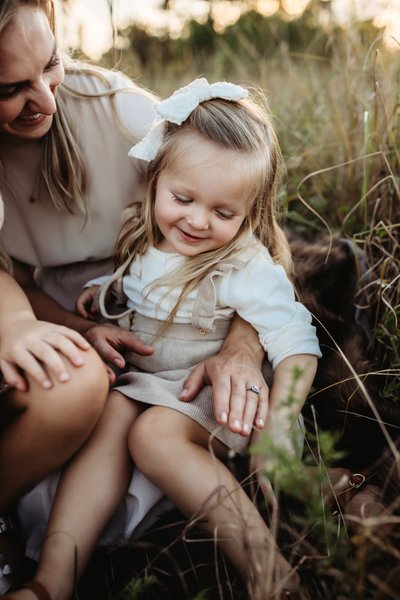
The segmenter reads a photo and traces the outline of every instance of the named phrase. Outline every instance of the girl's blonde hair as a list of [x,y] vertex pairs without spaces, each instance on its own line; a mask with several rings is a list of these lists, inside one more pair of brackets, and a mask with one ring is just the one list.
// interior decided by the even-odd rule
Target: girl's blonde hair
[[[63,82],[59,87],[55,98],[57,107],[49,132],[44,136],[38,185],[48,193],[52,202],[57,208],[72,212],[77,207],[87,218],[87,194],[88,178],[83,156],[73,124],[73,117],[69,113],[66,106],[66,96],[71,95],[81,98],[93,98],[105,96],[110,96],[112,102],[116,93],[120,91],[132,91],[127,80],[127,87],[112,88],[104,73],[104,69],[73,60],[63,53],[60,54],[67,75],[82,74],[97,77],[104,85],[104,90],[98,94],[84,94]],[[36,7],[44,11],[48,19],[51,30],[55,35],[55,17],[53,0],[1,0],[0,7],[0,34],[12,20],[17,10],[22,6],[31,6]],[[112,103],[117,125],[127,137],[133,142],[132,135],[122,125],[115,107]]]
[[156,286],[165,286],[170,289],[182,286],[182,292],[175,307],[169,316],[167,324],[171,323],[182,301],[200,282],[205,276],[218,267],[221,262],[241,253],[258,240],[267,247],[274,261],[283,265],[287,272],[291,272],[291,260],[289,247],[285,237],[277,222],[277,189],[282,171],[282,156],[265,97],[260,94],[234,102],[217,98],[201,103],[180,126],[166,122],[162,146],[154,160],[149,163],[147,195],[140,216],[127,219],[121,230],[116,246],[115,258],[117,267],[136,255],[142,255],[151,246],[157,245],[162,238],[154,216],[154,209],[157,185],[160,174],[178,160],[184,136],[192,132],[224,148],[236,151],[245,161],[248,168],[249,188],[247,202],[248,212],[238,232],[230,243],[221,248],[188,258],[182,267],[166,277],[157,280]]

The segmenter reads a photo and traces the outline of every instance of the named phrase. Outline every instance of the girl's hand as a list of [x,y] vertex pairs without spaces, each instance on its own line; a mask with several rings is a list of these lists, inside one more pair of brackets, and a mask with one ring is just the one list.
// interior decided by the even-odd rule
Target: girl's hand
[[97,303],[95,302],[95,298],[99,289],[100,285],[93,285],[89,287],[84,289],[78,298],[76,305],[76,312],[83,317],[89,320],[95,321],[95,315],[98,311],[97,310]]
[[[148,356],[154,353],[154,348],[146,344],[131,332],[109,323],[92,326],[85,334],[86,338],[97,351],[105,363],[111,363],[120,369],[125,367],[125,360],[120,351],[129,350],[143,356]],[[110,383],[113,383],[116,377],[112,370],[109,366],[107,369],[109,377]]]
[[[254,426],[258,429],[262,429],[266,421],[268,410],[268,401],[269,391],[261,372],[249,355],[239,348],[234,352],[222,350],[219,354],[199,364],[191,373],[184,383],[184,388],[180,396],[181,401],[191,401],[205,384],[211,384],[214,403],[214,411],[217,422],[222,425],[227,423],[232,432],[241,434],[243,436],[249,436]],[[259,394],[246,390],[252,383],[260,388]]]
[[0,369],[6,382],[21,391],[25,391],[29,388],[24,374],[30,374],[43,388],[49,388],[53,385],[51,375],[61,382],[66,382],[70,377],[66,369],[61,355],[68,359],[75,367],[81,366],[84,362],[82,351],[89,349],[91,345],[78,333],[65,327],[46,322],[36,320],[28,317],[15,320],[3,331],[0,347]]

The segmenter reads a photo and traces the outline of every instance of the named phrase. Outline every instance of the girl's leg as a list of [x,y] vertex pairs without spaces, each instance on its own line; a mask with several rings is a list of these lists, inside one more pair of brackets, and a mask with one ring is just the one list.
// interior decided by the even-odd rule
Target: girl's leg
[[[81,575],[100,535],[124,495],[128,485],[131,469],[131,463],[127,445],[127,437],[129,429],[140,410],[138,406],[117,391],[112,391],[109,395],[105,407],[93,433],[86,444],[67,467],[60,480],[48,526],[35,579],[46,588],[53,600],[70,599],[75,581]],[[11,594],[7,598],[30,599],[34,597],[31,591],[22,589]]]
[[[185,515],[198,517],[200,526],[218,541],[221,548],[253,590],[260,588],[260,582],[270,590],[272,581],[268,582],[268,567],[274,559],[282,588],[297,589],[298,577],[284,557],[277,550],[273,537],[255,506],[228,469],[208,448],[209,434],[205,429],[185,415],[164,407],[152,407],[144,412],[134,423],[129,435],[129,448],[133,459],[138,468],[174,502]],[[226,454],[227,448],[218,441],[212,444],[216,455],[223,458]],[[263,589],[259,597],[267,598]]]
[[85,354],[85,364],[78,368],[66,365],[70,374],[70,380],[65,383],[53,382],[53,388],[46,390],[41,387],[34,380],[29,380],[29,390],[23,393],[13,390],[0,397],[0,513],[7,510],[10,504],[30,489],[45,476],[66,462],[88,438],[103,408],[108,388],[108,381],[104,365],[94,350],[88,350]]

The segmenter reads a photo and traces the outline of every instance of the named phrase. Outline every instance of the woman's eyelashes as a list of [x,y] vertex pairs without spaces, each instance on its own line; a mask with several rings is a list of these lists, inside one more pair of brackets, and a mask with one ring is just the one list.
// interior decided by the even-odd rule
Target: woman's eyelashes
[[13,98],[18,95],[18,94],[21,90],[23,88],[23,84],[17,84],[19,85],[15,85],[4,87],[0,87],[0,101],[7,100]]
[[54,68],[60,64],[60,58],[59,54],[54,54],[53,56],[45,68],[45,71],[48,71]]
[[[16,97],[20,91],[29,85],[29,81],[24,81],[15,84],[0,86],[0,101],[5,101],[12,98]],[[44,72],[47,72],[58,66],[60,63],[60,56],[56,53],[45,67]]]

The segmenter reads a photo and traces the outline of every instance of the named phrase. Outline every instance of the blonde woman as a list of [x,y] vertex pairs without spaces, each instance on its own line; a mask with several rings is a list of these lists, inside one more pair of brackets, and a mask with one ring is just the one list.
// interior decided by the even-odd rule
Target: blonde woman
[[[213,401],[212,386],[204,386],[192,402],[185,402],[182,393],[189,370],[220,349],[236,312],[255,329],[274,369],[267,422],[259,412],[254,423],[281,444],[290,449],[292,429],[314,378],[319,348],[310,314],[295,298],[288,276],[291,263],[286,241],[276,221],[275,196],[280,167],[280,151],[268,114],[247,96],[245,88],[224,82],[211,84],[200,78],[157,106],[158,119],[144,139],[131,150],[130,155],[150,162],[148,191],[141,215],[128,217],[117,243],[117,270],[113,276],[94,280],[78,299],[78,310],[87,317],[95,312],[93,304],[99,283],[105,280],[99,299],[103,315],[107,317],[107,292],[113,282],[121,282],[127,307],[120,317],[131,332],[156,349],[151,357],[129,352],[127,372],[119,376],[108,400],[119,405],[120,423],[114,429],[113,446],[105,453],[101,421],[85,451],[79,454],[62,477],[46,536],[35,580],[9,598],[21,599],[33,596],[66,599],[72,595],[74,567],[79,578],[101,529],[92,516],[96,506],[96,514],[112,516],[118,498],[127,486],[129,457],[187,516],[199,518],[199,525],[216,540],[251,589],[262,590],[263,597],[274,591],[286,598],[293,597],[299,584],[297,573],[275,547],[271,535],[259,512],[224,464],[230,450],[245,454],[253,424],[249,422],[236,432],[229,427],[228,414],[220,411]],[[276,556],[276,588],[266,587],[266,565]],[[255,382],[247,381],[247,395],[257,397],[262,392]],[[90,495],[102,470],[102,488]],[[105,454],[109,462],[107,470],[103,469]]]

